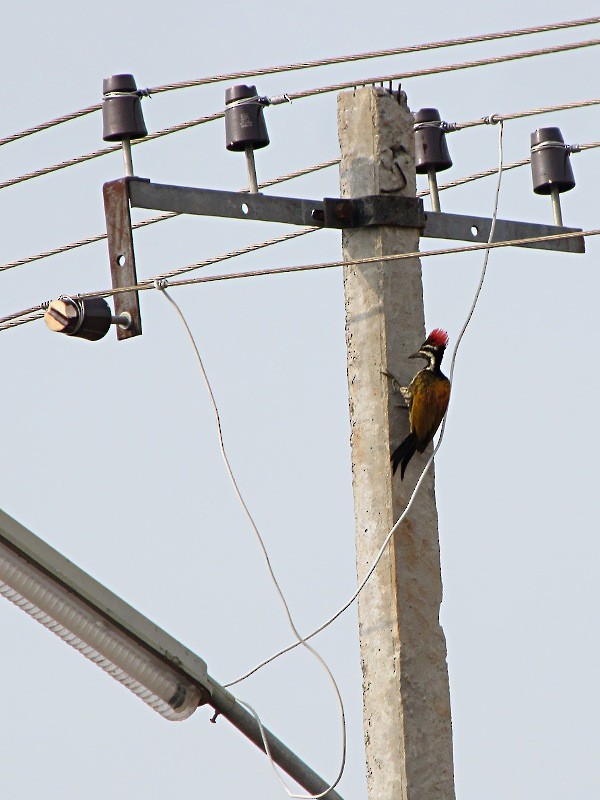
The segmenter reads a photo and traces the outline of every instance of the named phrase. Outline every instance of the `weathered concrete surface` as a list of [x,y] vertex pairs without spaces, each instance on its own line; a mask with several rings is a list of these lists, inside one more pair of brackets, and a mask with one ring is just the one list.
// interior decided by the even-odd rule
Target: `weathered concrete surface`
[[[451,720],[445,638],[438,619],[442,593],[433,470],[421,488],[410,515],[396,535],[359,599],[360,644],[363,673],[364,716],[369,800],[454,800]],[[429,452],[413,459],[403,484],[398,473],[392,480],[389,451],[408,433],[408,414],[399,408],[400,398],[381,371],[390,370],[406,385],[420,363],[406,359],[425,339],[421,271],[419,259],[344,268],[349,395],[356,526],[357,572],[361,580],[393,524],[400,515]],[[415,194],[413,121],[405,102],[379,88],[367,87],[339,95],[338,118],[342,158],[340,172],[341,194],[346,197],[380,193]],[[383,227],[344,232],[343,253],[346,260],[418,250],[418,230]]]

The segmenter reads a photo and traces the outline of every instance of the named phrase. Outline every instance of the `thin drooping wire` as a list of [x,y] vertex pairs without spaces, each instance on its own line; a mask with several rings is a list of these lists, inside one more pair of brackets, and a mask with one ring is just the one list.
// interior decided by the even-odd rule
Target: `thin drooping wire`
[[[177,89],[195,87],[215,83],[294,71],[383,57],[406,54],[496,40],[591,25],[600,22],[600,17],[591,17],[586,19],[573,20],[532,27],[426,43],[396,48],[295,63],[273,67],[224,74],[186,81],[161,85],[148,90],[152,95]],[[10,143],[100,110],[103,104],[97,103],[82,109],[72,112],[4,137],[0,139],[0,146]]]
[[[364,588],[383,556],[391,540],[408,514],[423,482],[443,441],[448,413],[447,410],[442,422],[438,440],[419,478],[404,510],[385,538],[376,556],[352,597],[334,614],[304,638],[305,640],[313,637],[330,625],[354,603]],[[458,349],[475,311],[483,286],[487,270],[490,248],[485,250],[483,264],[478,285],[468,314],[457,338],[452,355],[449,378],[452,383]],[[494,235],[499,202],[499,197],[503,171],[503,123],[500,123],[498,142],[499,160],[497,171],[498,177],[494,200],[494,206],[488,244],[492,243]],[[236,679],[225,684],[226,689],[241,682],[276,659],[298,646],[296,642],[263,661]]]
[[330,792],[338,784],[333,784],[321,793],[314,795],[307,795],[295,794],[290,791],[282,777],[273,759],[267,737],[261,720],[257,712],[250,704],[236,696],[236,700],[248,709],[254,717],[258,725],[265,752],[269,760],[273,770],[277,778],[289,797],[294,798],[299,798],[302,800],[317,800]]
[[[264,745],[272,766],[290,797],[317,800],[333,789],[339,782],[345,769],[346,755],[346,729],[344,705],[339,688],[329,667],[319,653],[310,645],[303,640],[293,620],[287,601],[274,572],[266,546],[252,515],[243,497],[232,469],[225,448],[219,410],[197,344],[183,312],[177,303],[166,290],[164,281],[156,280],[156,287],[172,305],[179,317],[193,348],[210,401],[214,413],[220,452],[229,478],[238,501],[256,537],[273,584],[283,607],[288,624],[299,644],[303,645],[319,663],[326,673],[334,689],[340,712],[342,732],[342,754],[340,770],[334,782],[323,792],[316,795],[301,795],[290,792],[280,775],[272,759],[267,743]],[[267,741],[260,720],[253,710],[258,721],[263,741]]]
[[[336,84],[286,94],[288,101],[298,100],[364,85],[391,83],[412,78],[443,74],[460,70],[508,62],[527,58],[560,53],[598,45],[600,38],[528,51],[425,69],[373,77],[361,78]],[[13,178],[0,183],[0,190],[72,166],[112,153],[119,149],[121,145],[114,145]],[[178,124],[149,135],[143,139],[135,140],[131,144],[139,144],[224,117],[224,112],[217,113],[198,119]]]

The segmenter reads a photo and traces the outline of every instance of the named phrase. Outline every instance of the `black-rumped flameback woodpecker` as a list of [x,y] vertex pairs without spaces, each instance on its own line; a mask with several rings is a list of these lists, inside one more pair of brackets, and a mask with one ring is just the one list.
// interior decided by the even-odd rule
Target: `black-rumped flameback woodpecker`
[[416,374],[408,387],[399,387],[408,404],[410,433],[394,451],[391,457],[393,473],[401,466],[401,479],[403,479],[407,465],[416,452],[423,453],[435,434],[446,412],[450,395],[450,381],[439,369],[448,340],[448,334],[440,329],[434,329],[418,351],[409,358],[422,358],[428,361],[428,365]]

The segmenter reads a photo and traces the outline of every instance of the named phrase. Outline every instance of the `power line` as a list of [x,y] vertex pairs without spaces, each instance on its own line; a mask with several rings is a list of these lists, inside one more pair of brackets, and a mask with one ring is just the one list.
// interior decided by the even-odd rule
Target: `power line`
[[[56,255],[65,253],[78,248],[107,239],[107,234],[105,233],[95,235],[48,250],[1,265],[0,266],[0,272],[19,266],[21,266]],[[139,229],[150,225],[179,215],[175,212],[168,212],[163,214],[141,221],[132,224],[132,229]]]
[[476,120],[460,123],[451,123],[451,130],[460,130],[480,125],[489,124],[495,124],[500,121],[512,120],[540,114],[548,113],[565,110],[571,110],[600,104],[600,98],[596,98],[587,100],[543,107],[519,112],[515,112],[507,114],[493,114]]
[[0,330],[4,330],[22,325],[31,322],[35,321],[44,317],[44,312],[16,319],[12,319],[11,321],[0,323]]
[[[600,104],[600,98],[578,101],[505,114],[494,114],[471,121],[451,124],[453,130],[460,130],[476,126],[541,114],[592,106]],[[106,233],[89,237],[4,264],[0,266],[0,272],[59,254],[106,239]],[[339,164],[340,158],[334,158],[261,183],[258,188],[265,188]],[[496,168],[473,174],[439,186],[439,191],[459,186],[495,174]],[[167,213],[133,224],[132,228],[136,229],[177,216],[177,213]],[[528,158],[505,165],[504,170],[510,170],[530,163]],[[582,151],[600,146],[597,142],[577,146]],[[97,151],[98,155],[120,149],[116,146],[102,151]],[[428,196],[429,190],[417,192],[418,197]],[[250,191],[247,186],[242,192]],[[31,178],[36,175],[30,172]],[[28,176],[21,176],[23,180]]]
[[[396,261],[412,258],[421,258],[470,252],[482,250],[524,245],[538,242],[563,240],[580,237],[586,238],[600,235],[600,229],[592,229],[585,231],[578,231],[488,243],[467,245],[456,248],[444,248],[432,250],[373,257],[348,261],[337,261],[250,271],[195,278],[182,279],[175,281],[168,281],[163,285],[170,287],[183,286],[242,278],[259,277],[334,268],[386,261]],[[83,299],[95,297],[108,297],[131,291],[142,291],[154,289],[156,280],[165,280],[160,276],[156,276],[131,286],[81,293],[72,296],[78,299]],[[10,322],[18,318],[45,309],[49,303],[45,302],[19,312],[15,312],[0,319],[0,331],[12,326]],[[288,234],[288,238],[293,235],[302,235],[317,229],[309,229]],[[193,265],[189,268],[198,268],[199,265]],[[253,245],[257,249],[261,245]],[[41,314],[34,319],[41,318]]]
[[[467,245],[456,248],[444,248],[432,250],[373,257],[348,261],[323,262],[319,263],[259,270],[169,281],[163,283],[165,287],[185,286],[227,280],[304,272],[386,261],[396,261],[412,258],[421,258],[462,253],[524,245],[531,243],[562,240],[580,237],[586,238],[600,235],[600,229],[592,229],[585,231],[578,231],[488,243]],[[155,289],[155,281],[161,279],[156,276],[131,286],[81,293],[72,296],[77,299],[83,299],[95,297],[108,297],[127,292]],[[11,321],[22,316],[46,308],[47,302],[0,318],[0,331],[12,327]],[[34,319],[41,318],[41,314]]]
[[569,51],[599,45],[600,39],[593,39],[584,41],[516,53],[454,64],[380,76],[364,78],[293,93],[286,93],[291,101],[365,85],[390,83],[394,81],[401,81],[407,79],[441,74],[476,67],[505,63],[511,61]]
[[[121,149],[121,144],[107,147],[52,165],[37,170],[5,181],[0,183],[0,190],[34,178],[38,177],[103,156]],[[160,138],[170,134],[179,132],[223,117],[225,112],[219,112],[214,114],[177,124],[147,135],[144,139],[134,140],[130,144],[135,145]]]
[[[37,312],[44,312],[49,304],[49,300],[39,304],[23,310],[19,312],[14,312],[4,317],[0,318],[0,324],[2,325],[15,319],[29,315],[33,315]],[[34,318],[38,318],[36,315]]]
[[584,19],[480,35],[458,38],[396,48],[302,62],[275,67],[236,72],[158,86],[148,90],[153,94],[184,88],[196,87],[214,83],[262,76],[356,61],[396,55],[400,55],[450,47],[496,40],[595,24],[600,22],[600,16]]
[[[600,23],[600,17],[586,18],[506,31],[445,40],[395,48],[301,62],[260,69],[233,72],[186,81],[161,85],[148,90],[154,94],[182,88],[196,87],[215,83],[294,71],[395,55],[399,55],[516,37],[527,35],[575,28]],[[102,104],[98,103],[58,117],[23,130],[0,139],[0,146],[10,143],[66,122],[88,115],[101,109]]]
[[[489,243],[466,245],[455,248],[444,248],[432,250],[373,257],[348,261],[337,261],[243,272],[222,275],[183,279],[168,283],[172,287],[189,285],[241,278],[258,277],[335,268],[387,261],[395,261],[413,258],[419,258],[479,251],[489,247],[493,249],[500,248],[525,245],[531,243],[583,237],[589,237],[600,235],[600,229],[592,229],[584,232],[579,231],[495,242]],[[128,291],[143,290],[153,288],[152,284],[141,283],[135,286],[76,295],[81,298],[99,296],[105,297]]]
[[69,113],[48,121],[39,124],[7,136],[0,139],[0,146],[14,142],[26,137],[43,131],[68,121],[76,119],[97,111],[101,109],[101,104],[95,104],[85,108]]
[[[428,76],[488,65],[505,63],[511,61],[586,48],[600,44],[600,38],[572,43],[472,61],[413,71],[359,79],[287,94],[290,101],[303,99],[358,86],[405,80],[411,78]],[[16,184],[100,157],[120,149],[121,145],[114,145],[16,177],[0,183],[0,190]],[[218,112],[211,115],[179,124],[148,135],[144,139],[134,140],[131,144],[138,144],[149,141],[224,117],[224,112]]]
[[[151,279],[153,284],[157,281],[164,281],[171,277],[219,263],[223,261],[251,253],[264,248],[285,242],[322,229],[309,227],[304,228],[264,241],[218,255],[197,263],[176,269],[155,277]],[[15,312],[4,317],[0,318],[0,326],[25,315],[29,315],[35,312],[42,311],[42,313],[32,317],[31,321],[40,318],[49,304],[47,301],[19,312]],[[137,225],[148,224],[159,221],[161,218],[155,217]],[[105,233],[102,238],[107,238]],[[12,327],[12,324],[5,327]]]
[[[233,251],[162,274],[158,278],[167,278],[207,266],[275,244],[322,229],[316,227],[309,228]],[[102,233],[7,263],[0,266],[0,272],[59,254],[106,239],[108,234]],[[340,159],[336,158],[260,183],[260,188],[274,185],[338,164]],[[450,189],[496,174],[497,168],[490,168],[438,186],[439,191]],[[134,230],[180,215],[174,211],[131,224]],[[503,165],[504,172],[530,164],[530,157]],[[600,141],[577,145],[581,152],[600,147]],[[417,192],[417,197],[429,196],[429,189]],[[548,110],[557,110],[555,106]],[[568,108],[564,105],[558,109]],[[6,321],[4,317],[0,322]]]
[[[273,238],[269,240],[254,244],[217,256],[190,265],[175,269],[157,276],[154,280],[164,281],[172,277],[209,266],[232,258],[251,253],[270,246],[282,243],[301,236],[323,229],[318,227],[307,227]],[[169,285],[175,285],[170,282]]]
[[[438,191],[454,188],[495,174],[497,170],[493,168],[472,174],[438,186]],[[524,159],[518,160],[504,165],[503,172],[524,166],[530,163],[531,159],[529,157]],[[600,147],[600,141],[578,145],[577,146],[581,152]],[[429,188],[417,193],[418,197],[429,196]]]
[[[45,251],[0,265],[0,272],[56,255],[65,253],[83,246],[107,239],[107,233],[101,233]],[[339,163],[339,157],[289,173],[260,183],[258,188],[264,188],[282,183],[329,167]],[[178,212],[169,212],[132,224],[132,229],[137,229],[178,216]],[[198,268],[216,262],[211,259],[208,263],[203,262],[192,268]],[[233,257],[232,255],[226,254],[216,260]],[[240,192],[249,192],[248,186]],[[234,254],[243,253],[240,251],[234,251]],[[252,248],[257,249],[260,245],[256,245]],[[251,250],[245,250],[242,252],[251,252]],[[184,272],[189,268],[182,268]]]

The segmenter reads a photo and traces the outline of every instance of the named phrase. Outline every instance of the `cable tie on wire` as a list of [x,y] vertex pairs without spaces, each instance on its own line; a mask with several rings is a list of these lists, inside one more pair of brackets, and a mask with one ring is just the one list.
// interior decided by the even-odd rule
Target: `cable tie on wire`
[[531,152],[533,153],[548,149],[561,149],[568,153],[576,153],[581,152],[581,146],[576,144],[572,145],[565,144],[564,142],[551,140],[547,140],[531,147]]
[[168,280],[165,278],[156,278],[153,283],[155,288],[156,289],[160,291],[164,291],[167,287],[169,284]]
[[274,96],[270,98],[260,98],[266,100],[268,105],[277,105],[287,103],[293,103],[290,97],[286,92],[285,94]]
[[434,128],[439,129],[445,133],[453,132],[459,129],[458,123],[450,123],[440,120],[429,120],[425,121],[419,122],[414,125],[414,130],[416,131],[427,128]]
[[141,98],[148,98],[152,99],[152,92],[150,88],[144,88],[142,89],[138,89],[136,92],[137,96]]
[[250,97],[241,98],[233,101],[227,104],[227,109],[245,105],[257,103],[264,106],[276,105],[293,102],[288,94],[284,94],[271,97],[263,96],[257,94]]
[[483,118],[484,124],[495,125],[502,121],[501,115],[495,114],[491,114]]

